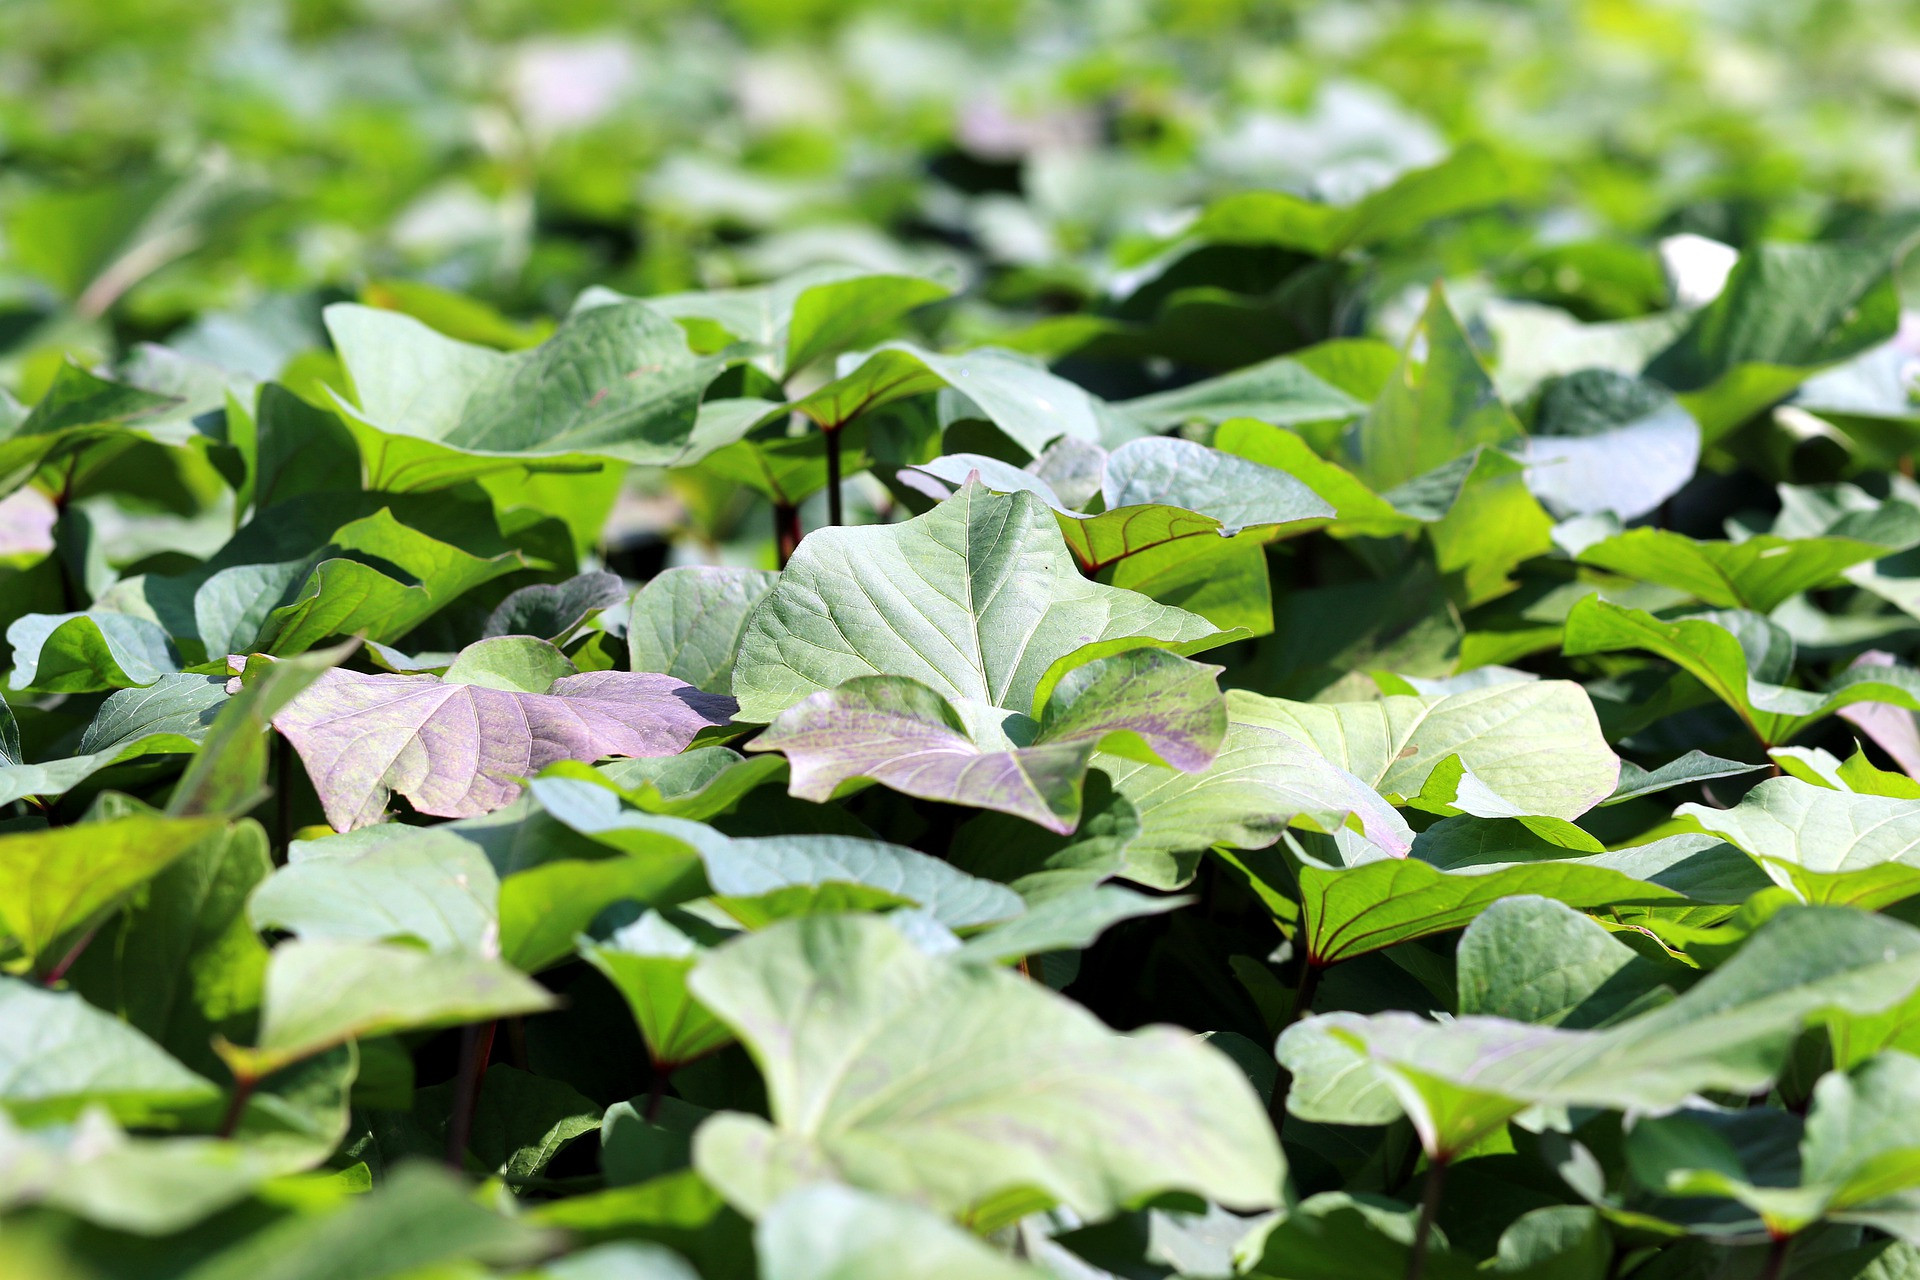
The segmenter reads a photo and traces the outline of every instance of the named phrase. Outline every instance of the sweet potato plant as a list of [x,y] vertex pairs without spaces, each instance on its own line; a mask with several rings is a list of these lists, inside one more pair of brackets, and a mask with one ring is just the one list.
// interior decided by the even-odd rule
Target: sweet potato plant
[[[308,212],[243,200],[245,156],[138,191],[1,184],[0,367],[0,1280],[1627,1280],[1903,1280],[1920,1275],[1920,437],[1900,281],[1920,220],[1885,200],[1728,227],[1645,221],[1570,240],[1564,226],[1624,195],[1567,160],[1469,138],[1338,183],[1224,178],[1133,118],[1109,85],[1112,221],[1061,211],[1058,154],[1032,142],[1011,179],[983,124],[869,119],[910,156],[811,247],[737,224],[804,216],[768,171],[702,171],[690,152],[645,156],[639,248],[611,249],[551,211],[597,201],[562,126],[526,113],[471,178],[530,183],[518,256],[438,241],[427,261],[324,255],[357,206],[322,183]],[[17,132],[28,166],[93,162],[52,125]],[[700,109],[668,94],[646,109],[665,138]],[[285,182],[317,172],[291,123],[280,161]]]

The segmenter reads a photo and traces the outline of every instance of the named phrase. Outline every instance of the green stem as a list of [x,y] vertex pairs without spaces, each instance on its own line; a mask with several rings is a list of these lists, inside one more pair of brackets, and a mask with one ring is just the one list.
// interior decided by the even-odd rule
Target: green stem
[[1406,1280],[1423,1280],[1431,1237],[1443,1191],[1447,1161],[1441,1158],[1430,1159],[1417,1224],[1405,1274]]
[[[1303,957],[1301,972],[1295,987],[1286,1025],[1290,1027],[1308,1014],[1324,971],[1324,966],[1317,964],[1309,957]],[[1269,1112],[1276,1134],[1284,1133],[1287,1100],[1290,1092],[1291,1076],[1283,1069],[1276,1080],[1269,1105]]]
[[836,526],[844,523],[841,450],[840,432],[836,430],[826,431],[826,445],[828,524]]

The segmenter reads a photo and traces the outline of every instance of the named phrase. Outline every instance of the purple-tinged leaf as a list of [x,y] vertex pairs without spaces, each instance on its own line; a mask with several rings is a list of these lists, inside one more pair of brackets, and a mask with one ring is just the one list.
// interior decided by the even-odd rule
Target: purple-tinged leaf
[[870,779],[912,796],[1007,812],[1063,834],[1078,825],[1085,772],[1096,749],[1187,771],[1207,768],[1226,733],[1226,709],[1214,682],[1219,669],[1156,650],[1133,650],[1091,662],[1069,673],[1054,691],[1037,726],[1024,716],[970,703],[960,710],[928,686],[902,676],[859,677],[809,697],[780,715],[748,749],[786,753],[791,769],[791,795],[825,802],[854,780]]
[[729,697],[705,694],[672,677],[657,674],[604,671],[561,677],[541,694],[446,682],[432,676],[366,674],[336,670],[328,672],[273,720],[301,755],[332,826],[343,831],[379,821],[391,793],[398,790],[419,812],[446,817],[472,817],[502,807],[519,796],[523,779],[560,760],[590,761],[609,756],[665,756],[681,752],[702,728],[726,723],[735,706]]

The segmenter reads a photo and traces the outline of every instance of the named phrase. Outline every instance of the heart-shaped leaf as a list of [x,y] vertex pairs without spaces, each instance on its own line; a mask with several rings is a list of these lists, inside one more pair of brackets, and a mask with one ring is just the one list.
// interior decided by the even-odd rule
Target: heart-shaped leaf
[[1031,711],[1073,660],[1145,646],[1192,653],[1233,638],[1186,611],[1155,604],[1141,595],[1088,582],[1077,573],[1048,509],[1030,494],[994,495],[972,484],[927,514],[897,526],[821,530],[808,537],[747,623],[733,677],[742,719],[763,723],[807,696],[870,673],[912,677],[950,700],[972,700],[1012,710]]
[[776,575],[762,570],[702,566],[670,569],[654,578],[634,596],[627,632],[632,670],[667,673],[710,693],[730,694],[735,657],[749,616],[775,585]]
[[[1086,1218],[1101,1218],[1131,1200],[1163,1190],[1185,1189],[1242,1209],[1271,1205],[1277,1198],[1284,1166],[1250,1086],[1226,1058],[1186,1036],[1159,1027],[1117,1036],[1078,1007],[1015,975],[926,957],[885,921],[848,915],[790,921],[738,940],[703,961],[689,982],[695,995],[742,1036],[765,1075],[773,1121],[727,1111],[705,1123],[695,1137],[695,1166],[745,1212],[762,1213],[788,1189],[832,1180],[896,1195],[949,1214],[972,1209],[1016,1188],[1067,1205]],[[974,1118],[990,1112],[1019,1120],[984,1128]],[[908,1155],[938,1148],[943,1158],[932,1163]]]
[[1214,684],[1216,669],[1158,650],[1137,650],[1095,660],[1070,672],[1055,689],[1039,721],[973,704],[965,716],[926,684],[898,677],[858,677],[782,712],[748,749],[782,751],[792,765],[791,794],[824,802],[855,780],[875,780],[910,795],[1011,813],[1061,833],[1071,832],[1079,821],[1081,789],[1090,760],[1103,749],[1194,773],[1210,764],[1226,730],[1226,708]]

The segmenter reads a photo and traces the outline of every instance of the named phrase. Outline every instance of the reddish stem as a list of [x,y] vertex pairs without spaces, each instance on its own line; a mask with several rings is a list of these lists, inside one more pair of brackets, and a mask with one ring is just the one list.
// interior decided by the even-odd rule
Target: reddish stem
[[450,1168],[461,1169],[467,1149],[498,1022],[489,1020],[483,1023],[471,1024],[463,1028],[455,1099],[447,1134],[446,1161]]
[[104,921],[102,920],[86,930],[65,955],[43,978],[43,985],[49,988],[56,987],[95,938]]
[[249,1101],[259,1082],[257,1077],[237,1074],[225,1114],[217,1135],[223,1139],[231,1139],[236,1134]]
[[773,507],[777,563],[780,568],[784,568],[798,547],[803,536],[798,507],[777,502]]

